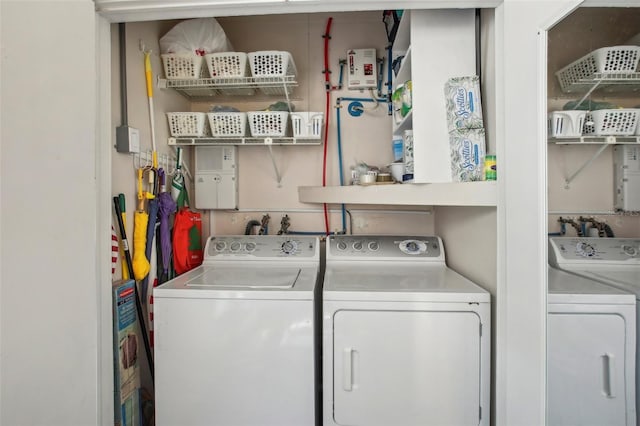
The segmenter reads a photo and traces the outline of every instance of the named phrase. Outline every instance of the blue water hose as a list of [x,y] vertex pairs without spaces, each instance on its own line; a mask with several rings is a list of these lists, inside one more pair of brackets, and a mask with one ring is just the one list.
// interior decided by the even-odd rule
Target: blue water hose
[[[340,186],[344,186],[343,161],[342,157],[341,136],[340,105],[338,104],[336,108],[336,116],[337,138],[337,144],[339,167],[339,172]],[[342,229],[346,234],[346,211],[345,204],[341,204]]]

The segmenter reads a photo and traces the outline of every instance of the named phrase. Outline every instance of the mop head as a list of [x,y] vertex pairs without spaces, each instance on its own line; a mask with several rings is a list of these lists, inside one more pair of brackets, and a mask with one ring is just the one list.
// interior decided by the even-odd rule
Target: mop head
[[150,264],[145,254],[146,242],[146,234],[149,218],[147,212],[136,211],[134,217],[133,253],[132,265],[135,279],[139,281],[145,278],[148,274],[150,270]]

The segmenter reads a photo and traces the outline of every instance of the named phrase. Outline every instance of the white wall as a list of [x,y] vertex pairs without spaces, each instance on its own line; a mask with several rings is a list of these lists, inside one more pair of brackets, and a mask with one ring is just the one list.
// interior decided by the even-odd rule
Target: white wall
[[[372,12],[331,13],[224,17],[217,18],[236,51],[283,50],[291,52],[296,65],[298,86],[291,97],[297,111],[325,111],[325,97],[323,67],[323,36],[329,16],[333,18],[329,59],[333,84],[338,85],[339,68],[338,61],[345,58],[348,48],[376,47],[379,58],[385,56],[387,42],[380,11]],[[252,219],[260,220],[264,213],[271,214],[270,233],[279,231],[281,217],[286,213],[291,219],[291,230],[316,232],[325,230],[321,206],[299,203],[297,196],[297,186],[322,184],[323,144],[314,146],[273,146],[274,157],[282,178],[279,184],[266,146],[239,147],[239,211],[215,211],[210,215],[204,214],[205,233],[226,234],[244,233],[246,223]],[[142,149],[151,149],[147,101],[142,70],[142,54],[139,48],[140,40],[151,50],[154,76],[164,77],[158,40],[179,21],[152,21],[126,24],[129,125],[140,129]],[[343,161],[343,172],[348,183],[351,165],[361,161],[381,168],[392,161],[391,134],[391,119],[384,104],[358,118],[351,117],[345,110],[349,102],[343,102],[341,110]],[[376,212],[379,206],[351,206],[352,227],[347,219],[347,229],[355,233],[408,234],[416,233],[433,234],[433,216],[426,207]],[[259,110],[285,97],[259,95],[250,97],[218,96],[208,102],[191,102],[173,90],[155,89],[154,94],[157,146],[160,152],[172,152],[167,145],[168,129],[165,111],[208,111],[213,104],[230,105],[244,111]],[[112,194],[126,193],[128,212],[135,208],[135,177],[131,156],[112,151]],[[369,97],[368,92],[341,90],[332,92],[329,117],[327,185],[338,185],[336,102],[337,97]],[[121,123],[119,85],[118,26],[112,25],[112,115],[115,126]],[[340,206],[330,206],[330,230],[342,229]],[[185,146],[186,158],[190,161],[192,148]],[[128,219],[128,234],[132,232],[132,221]],[[213,219],[210,228],[207,223],[209,216]]]
[[3,1],[1,8],[1,33],[2,43],[1,146],[1,273],[0,306],[1,312],[0,423],[4,425],[89,425],[99,423],[99,360],[103,349],[110,355],[110,348],[101,348],[98,340],[99,282],[97,278],[99,245],[109,243],[97,240],[96,127],[95,13],[92,1],[79,0],[63,2],[33,1]]

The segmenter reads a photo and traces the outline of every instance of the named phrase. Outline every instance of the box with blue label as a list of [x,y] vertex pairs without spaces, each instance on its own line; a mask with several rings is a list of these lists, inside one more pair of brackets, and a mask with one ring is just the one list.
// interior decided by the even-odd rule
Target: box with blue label
[[456,182],[477,181],[483,180],[484,172],[484,161],[486,150],[484,129],[463,129],[451,132],[449,136],[450,144],[452,181]]
[[138,343],[139,327],[135,301],[135,280],[121,280],[113,283],[113,349],[114,371],[114,425],[119,426],[141,426],[140,389],[141,384],[139,359],[138,354]]
[[448,131],[451,132],[462,129],[468,129],[483,128],[483,120],[480,91],[480,84],[478,76],[463,76],[449,79],[445,84],[446,111]]

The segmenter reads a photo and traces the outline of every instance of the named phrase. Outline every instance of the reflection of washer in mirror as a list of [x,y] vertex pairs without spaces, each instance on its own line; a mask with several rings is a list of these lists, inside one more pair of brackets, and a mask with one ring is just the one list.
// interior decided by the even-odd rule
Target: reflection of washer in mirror
[[399,243],[399,247],[402,252],[406,254],[417,255],[426,253],[427,249],[427,245],[423,241],[415,240],[405,240]]

